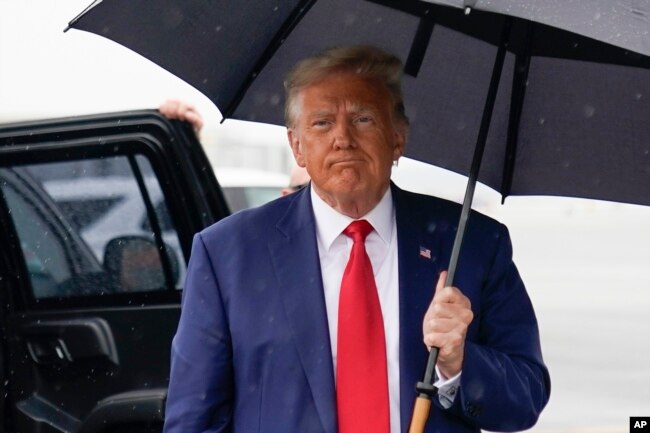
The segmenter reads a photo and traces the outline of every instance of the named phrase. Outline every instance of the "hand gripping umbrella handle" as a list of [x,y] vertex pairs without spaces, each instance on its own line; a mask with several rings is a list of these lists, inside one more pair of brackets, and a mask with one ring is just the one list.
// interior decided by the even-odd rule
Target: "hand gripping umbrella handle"
[[[430,350],[423,380],[415,385],[418,393],[413,412],[409,433],[423,433],[425,425],[429,415],[432,398],[437,395],[437,389],[433,384],[435,378],[434,374],[439,352],[439,347],[432,347]],[[450,259],[449,267],[445,283],[445,286],[451,286],[454,280],[457,264],[470,210],[476,182],[476,178],[470,175],[459,223]]]
[[[437,388],[433,385],[435,368],[439,352],[439,348],[431,347],[423,381],[416,383],[416,389],[418,392],[409,429],[409,433],[420,433],[424,432],[426,422],[429,416],[432,399],[437,395]],[[454,277],[461,244],[469,211],[465,213],[461,211],[461,215],[459,227],[451,254],[450,265],[445,283],[445,287],[451,285]]]

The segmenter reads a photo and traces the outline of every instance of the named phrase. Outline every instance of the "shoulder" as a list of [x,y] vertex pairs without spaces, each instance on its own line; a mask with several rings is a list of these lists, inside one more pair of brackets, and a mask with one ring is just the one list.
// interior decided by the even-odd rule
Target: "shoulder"
[[[426,195],[403,190],[398,187],[394,186],[393,191],[394,199],[397,212],[428,221],[436,220],[442,223],[446,223],[452,226],[457,226],[461,215],[462,205],[452,201],[433,196]],[[496,220],[477,211],[473,210],[470,213],[470,219],[473,224],[477,224],[482,227],[486,227],[505,228],[505,226]]]
[[308,187],[303,190],[284,196],[258,207],[242,210],[222,219],[201,231],[199,235],[207,241],[215,240],[226,241],[233,241],[270,239],[272,236],[283,235],[287,227],[297,227],[313,218],[312,213],[310,196]]
[[243,237],[259,236],[261,234],[266,233],[276,225],[278,220],[285,214],[295,199],[292,195],[281,197],[258,207],[241,210],[218,221],[204,229],[200,232],[200,236],[206,240],[210,240],[216,238],[230,238],[236,236]]

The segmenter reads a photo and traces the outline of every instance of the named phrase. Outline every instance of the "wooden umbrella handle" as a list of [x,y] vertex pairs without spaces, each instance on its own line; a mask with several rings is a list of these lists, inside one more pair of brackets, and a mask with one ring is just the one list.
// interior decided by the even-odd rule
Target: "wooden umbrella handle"
[[426,423],[429,415],[431,404],[431,400],[428,396],[424,397],[419,395],[416,399],[410,426],[409,429],[409,433],[423,433],[425,428]]

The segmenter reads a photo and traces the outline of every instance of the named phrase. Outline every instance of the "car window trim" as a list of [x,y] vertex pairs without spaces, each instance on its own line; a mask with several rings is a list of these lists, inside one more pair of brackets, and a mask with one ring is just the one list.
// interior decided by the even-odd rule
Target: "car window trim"
[[166,285],[168,290],[175,290],[172,266],[169,258],[166,252],[167,250],[163,239],[162,232],[155,209],[148,190],[145,183],[144,177],[134,154],[130,154],[128,157],[129,164],[133,172],[145,206],[147,218],[148,218],[161,262]]

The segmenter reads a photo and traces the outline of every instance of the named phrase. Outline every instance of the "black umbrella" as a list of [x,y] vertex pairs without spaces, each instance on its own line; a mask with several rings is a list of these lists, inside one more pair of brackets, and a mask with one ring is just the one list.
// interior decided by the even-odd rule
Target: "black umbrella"
[[[469,175],[468,187],[447,282],[451,285],[476,180],[501,192],[504,199],[509,195],[557,195],[600,199],[650,205],[650,35],[648,31],[648,7],[634,1],[593,0],[589,2],[519,0],[488,1],[433,0],[448,7],[417,0],[317,0],[240,1],[158,0],[154,6],[144,0],[106,0],[96,3],[70,23],[71,27],[94,32],[127,46],[180,77],[208,96],[227,118],[282,124],[283,75],[297,61],[333,45],[372,44],[383,47],[405,59],[404,94],[412,124],[406,156]],[[424,398],[432,389],[430,385],[436,353],[433,349],[423,382],[417,385]],[[481,161],[486,162],[479,176]]]
[[405,98],[412,125],[407,156],[467,175],[480,126],[495,59],[504,27],[511,21],[510,33],[505,36],[506,52],[487,140],[484,167],[478,180],[507,195],[563,195],[650,205],[647,142],[650,131],[650,35],[648,31],[649,11],[633,0],[622,1],[592,0],[576,12],[575,2],[558,0],[485,2],[453,0],[435,0],[448,4],[499,3],[501,10],[529,11],[532,17],[579,31],[591,30],[595,37],[630,48],[621,48],[529,20],[475,10],[467,16],[463,10],[410,0],[286,0],[271,2],[239,0],[234,7],[230,1],[158,0],[155,7],[143,0],[104,0],[70,23],[72,27],[97,33],[127,46],[180,77],[209,97],[227,118],[282,124],[282,76],[297,60],[337,44],[371,43],[386,48],[406,60]]

